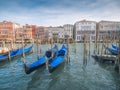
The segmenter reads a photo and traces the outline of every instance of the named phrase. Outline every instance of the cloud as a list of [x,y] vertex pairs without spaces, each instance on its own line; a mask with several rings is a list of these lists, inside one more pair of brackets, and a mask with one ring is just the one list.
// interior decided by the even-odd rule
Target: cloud
[[98,21],[103,20],[112,20],[116,21],[120,20],[119,15],[120,17],[120,5],[119,7],[120,1],[116,0],[60,0],[59,2],[55,0],[29,0],[26,2],[22,0],[18,0],[15,2],[14,0],[8,1],[5,4],[5,0],[2,0],[2,2],[0,1],[0,21],[5,20],[7,20],[17,22],[23,25],[24,24],[29,23],[27,24],[32,24],[48,26],[54,26],[58,25],[69,24],[67,23],[73,24],[77,21],[82,20],[80,19],[85,19]]

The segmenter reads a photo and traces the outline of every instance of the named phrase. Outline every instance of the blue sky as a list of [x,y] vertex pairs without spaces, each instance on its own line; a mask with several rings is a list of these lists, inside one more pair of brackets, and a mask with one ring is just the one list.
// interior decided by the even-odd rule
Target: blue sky
[[116,21],[120,21],[120,0],[0,0],[0,22],[4,20],[6,20],[16,22],[22,25],[27,24],[31,24],[45,26],[57,26],[65,24],[73,24],[77,21],[84,19],[96,21],[104,20],[108,20],[112,21],[112,20]]

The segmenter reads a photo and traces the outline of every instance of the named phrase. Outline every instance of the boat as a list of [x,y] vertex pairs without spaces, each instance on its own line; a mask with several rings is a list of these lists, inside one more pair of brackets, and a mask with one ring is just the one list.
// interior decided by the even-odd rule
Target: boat
[[[22,55],[23,53],[23,49],[21,48],[19,49],[10,51],[10,58],[11,58]],[[9,55],[1,55],[0,57],[0,61],[4,61],[9,59]],[[32,44],[31,46],[27,47],[24,48],[24,53],[26,53],[32,50],[33,46]]]
[[9,52],[9,48],[5,46],[5,41],[4,41],[1,43],[2,47],[0,47],[0,55],[5,55]]
[[113,48],[118,50],[119,49],[117,45],[112,44],[112,46]]
[[32,72],[36,70],[45,64],[47,57],[50,62],[51,58],[55,57],[58,51],[58,48],[56,44],[52,49],[45,52],[45,55],[44,55],[40,58],[34,62],[29,65],[26,65],[26,63],[24,63],[25,72],[26,74],[30,74]]
[[[9,51],[2,53],[0,53],[0,57],[5,56],[6,54],[6,57],[9,53],[10,51],[11,54],[16,52],[16,51],[20,49],[20,48],[16,49],[10,50]],[[27,45],[27,43],[25,43],[24,47],[28,46]],[[21,48],[22,50],[22,47]]]
[[0,55],[8,55],[9,52],[3,52],[5,53],[0,53]]
[[65,58],[67,54],[67,47],[63,44],[61,48],[58,52],[56,57],[54,58],[53,59],[50,63],[49,66],[49,72],[52,73],[55,69],[57,67],[66,60],[65,59]]
[[24,50],[22,48],[18,50],[19,51],[15,54],[11,56],[13,57],[18,56],[23,54],[23,50],[25,54],[26,53],[27,53],[31,51],[33,47],[33,45],[28,46],[30,47],[25,47]]
[[109,47],[105,46],[106,49],[113,55],[118,55],[119,51],[116,46],[111,45],[113,46],[111,47]]
[[0,48],[0,55],[7,55],[9,51],[8,48],[4,47],[6,48]]

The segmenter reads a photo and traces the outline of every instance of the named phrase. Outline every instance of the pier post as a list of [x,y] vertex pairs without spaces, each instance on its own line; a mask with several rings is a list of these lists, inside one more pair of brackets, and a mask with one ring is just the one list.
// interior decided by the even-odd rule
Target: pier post
[[[106,45],[108,41],[107,38],[108,40],[108,35],[106,33],[105,37],[106,35],[105,40],[105,45]],[[105,47],[104,55],[105,54],[107,54],[107,51]]]
[[97,48],[96,50],[97,47],[97,43],[96,39],[97,40],[95,35],[94,44],[94,56],[96,53]]
[[[107,34],[107,44],[108,48],[109,46],[110,41],[109,40],[110,34]],[[106,53],[107,53],[108,56],[109,51],[108,53],[108,49]]]
[[87,52],[86,39],[86,35],[84,35],[84,54],[83,61],[83,65],[85,65],[86,67],[87,63]]
[[22,37],[22,60],[25,64],[25,58],[24,49],[24,45],[23,34]]
[[53,46],[53,36],[51,39],[51,50]]
[[38,47],[38,39],[39,35],[37,33],[37,59],[39,59],[38,50],[39,50]]
[[104,46],[104,37],[102,35],[102,44],[101,51],[101,55],[102,57]]
[[11,60],[10,53],[10,52],[12,49],[11,45],[12,47],[12,40],[10,44],[9,42],[9,48],[8,52],[9,50],[8,55],[8,60]]
[[98,44],[97,42],[98,46],[97,49],[97,53],[99,56],[100,52],[99,48],[100,46],[100,37],[98,35]]
[[90,56],[90,49],[91,43],[91,39],[89,39],[89,58]]
[[[31,42],[33,46],[34,44],[34,38],[32,38],[32,42]],[[32,52],[34,52],[34,49],[32,47]]]
[[10,44],[8,42],[8,60],[11,60],[10,55]]
[[41,56],[42,48],[41,50],[41,45],[42,43],[40,38],[40,53],[39,57]]
[[24,44],[23,35],[22,38],[22,53],[23,59],[25,57],[24,50]]
[[[116,57],[118,57],[115,63],[115,69],[120,75],[120,36],[118,36],[118,56]],[[120,35],[120,32],[119,33]]]
[[66,35],[67,43],[67,63],[71,62],[70,61],[69,50],[69,35]]
[[98,54],[96,53],[97,51],[97,46],[98,34],[98,30],[97,28],[95,37],[94,50],[94,55]]
[[120,73],[120,36],[118,36],[119,38],[119,42],[118,40],[119,46],[118,45],[119,48],[118,58],[119,66],[119,75]]
[[76,43],[75,39],[72,39],[74,44],[75,49],[74,53],[75,52],[76,55]]
[[46,70],[49,70],[49,62],[47,57],[45,57],[46,59]]

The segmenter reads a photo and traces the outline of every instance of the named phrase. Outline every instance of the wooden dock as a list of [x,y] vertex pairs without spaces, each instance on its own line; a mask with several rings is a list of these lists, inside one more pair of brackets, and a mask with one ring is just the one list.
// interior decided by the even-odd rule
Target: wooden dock
[[92,57],[94,57],[96,59],[100,60],[104,62],[105,61],[112,61],[113,63],[119,58],[117,56],[113,55],[103,55],[97,54],[93,54]]

